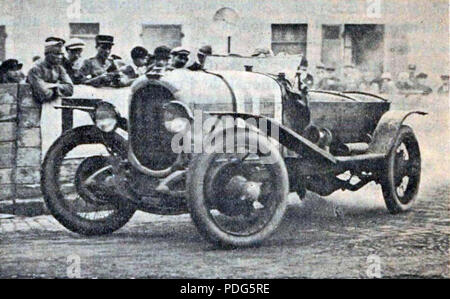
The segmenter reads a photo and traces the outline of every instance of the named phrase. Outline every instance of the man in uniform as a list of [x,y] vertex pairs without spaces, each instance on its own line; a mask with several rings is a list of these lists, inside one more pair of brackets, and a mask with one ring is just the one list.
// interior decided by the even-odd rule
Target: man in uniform
[[46,39],[48,40],[45,44],[45,58],[38,61],[35,64],[30,70],[28,74],[28,81],[31,86],[34,98],[38,102],[42,104],[41,117],[42,153],[43,158],[47,150],[56,138],[58,138],[61,132],[61,110],[54,109],[54,105],[60,104],[61,100],[61,96],[72,96],[73,92],[73,85],[70,77],[62,65],[64,54],[62,48],[64,44],[63,39]]
[[25,80],[25,76],[22,71],[22,68],[23,64],[19,63],[20,62],[16,59],[8,59],[4,61],[3,61],[0,66],[0,83],[6,84],[7,83],[23,83]]
[[206,59],[208,56],[212,55],[212,47],[209,45],[205,45],[198,50],[197,57],[196,56],[197,61],[195,61],[192,65],[187,68],[194,71],[200,70],[203,70],[205,65]]
[[71,78],[74,84],[80,84],[83,80],[83,75],[80,70],[82,63],[81,59],[81,55],[85,46],[85,44],[82,40],[77,38],[72,38],[74,39],[69,40],[65,47],[67,53],[67,57],[65,57],[63,61],[63,65],[65,69]]
[[189,60],[190,51],[182,47],[175,47],[171,52],[171,66],[174,68],[184,68]]
[[117,80],[117,73],[118,69],[113,59],[110,59],[111,49],[114,44],[114,40],[113,36],[107,35],[97,35],[95,39],[97,52],[96,56],[90,58],[85,60],[80,70],[83,75],[85,79],[83,83],[89,84],[95,86],[110,86],[113,82]]

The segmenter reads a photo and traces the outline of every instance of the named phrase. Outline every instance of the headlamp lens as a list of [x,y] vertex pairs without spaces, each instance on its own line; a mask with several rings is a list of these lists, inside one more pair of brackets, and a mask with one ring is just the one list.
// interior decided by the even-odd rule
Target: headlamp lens
[[179,104],[170,103],[164,107],[163,119],[164,125],[167,130],[172,133],[179,133],[184,131],[189,127],[190,120],[188,112],[185,107]]
[[117,114],[115,110],[114,106],[108,103],[102,103],[97,106],[97,108],[95,111],[95,123],[96,125],[101,131],[106,132],[111,132],[116,128],[118,120],[117,119]]

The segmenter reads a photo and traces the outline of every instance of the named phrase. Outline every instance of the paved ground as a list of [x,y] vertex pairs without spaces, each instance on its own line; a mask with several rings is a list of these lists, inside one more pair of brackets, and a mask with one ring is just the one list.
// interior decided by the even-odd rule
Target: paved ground
[[[437,106],[433,103],[434,114],[413,123],[421,144],[423,158],[423,177],[418,202],[411,212],[400,215],[390,215],[385,208],[379,186],[370,185],[358,192],[338,192],[326,199],[310,193],[302,203],[294,197],[290,199],[291,204],[279,231],[260,248],[226,251],[213,248],[200,238],[188,215],[165,217],[139,213],[122,229],[110,236],[86,238],[69,232],[63,228],[50,216],[26,218],[0,219],[0,277],[66,277],[74,262],[79,256],[81,277],[178,277],[201,278],[269,278],[292,277],[326,278],[349,277],[356,278],[379,274],[383,277],[449,277],[449,239],[450,229],[449,204],[450,184],[448,176],[449,131],[438,129],[448,125],[447,106]],[[335,210],[340,211],[343,216],[337,218]]]

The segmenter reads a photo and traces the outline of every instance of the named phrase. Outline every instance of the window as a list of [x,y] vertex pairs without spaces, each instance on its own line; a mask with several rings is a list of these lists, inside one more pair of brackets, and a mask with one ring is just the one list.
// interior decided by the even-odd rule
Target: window
[[147,49],[152,50],[159,46],[164,45],[173,48],[181,46],[181,41],[183,36],[182,29],[182,25],[157,25],[143,24],[143,30],[141,35],[143,42],[143,44]]
[[349,24],[345,26],[345,35],[346,39],[345,48],[347,50],[346,59],[356,65],[366,69],[379,72],[383,71],[384,51],[384,25],[368,24]]
[[95,36],[99,34],[100,30],[100,23],[69,23],[70,31],[70,38],[79,38],[83,40],[86,44],[86,46],[83,55],[86,58],[90,57],[95,55]]
[[99,23],[71,23],[69,24],[70,28],[70,31],[71,37],[78,37],[78,38],[95,36],[95,35],[99,34],[100,28],[100,27]]
[[4,61],[6,57],[6,52],[5,48],[6,38],[7,36],[5,26],[0,26],[0,61]]
[[333,66],[337,67],[341,63],[342,59],[341,52],[342,41],[340,37],[341,27],[340,25],[322,25],[322,50],[321,57],[322,63],[326,66]]
[[272,50],[276,56],[279,52],[284,52],[288,54],[302,54],[306,56],[307,44],[307,24],[272,24]]

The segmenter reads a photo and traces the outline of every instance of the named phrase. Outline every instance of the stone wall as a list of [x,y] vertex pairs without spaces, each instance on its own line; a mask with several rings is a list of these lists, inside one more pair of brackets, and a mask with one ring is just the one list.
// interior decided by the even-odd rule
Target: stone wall
[[40,106],[34,102],[29,85],[25,84],[0,84],[0,200],[30,198],[40,196],[40,165],[41,161],[40,118]]

